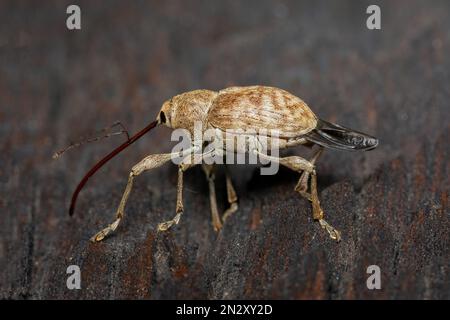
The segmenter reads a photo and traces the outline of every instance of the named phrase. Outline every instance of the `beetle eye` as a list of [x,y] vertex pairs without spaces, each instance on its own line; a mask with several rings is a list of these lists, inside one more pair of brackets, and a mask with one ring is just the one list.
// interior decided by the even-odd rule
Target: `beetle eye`
[[161,124],[165,124],[166,122],[166,117],[164,112],[162,110],[160,113],[160,120]]

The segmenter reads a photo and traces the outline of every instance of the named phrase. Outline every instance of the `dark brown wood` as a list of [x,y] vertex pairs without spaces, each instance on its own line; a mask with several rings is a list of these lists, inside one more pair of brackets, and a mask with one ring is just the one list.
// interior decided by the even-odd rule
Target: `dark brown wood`
[[[450,102],[450,9],[448,1],[382,1],[382,31],[370,31],[365,26],[369,1],[288,1],[276,4],[270,1],[222,2],[206,1],[122,2],[79,1],[82,12],[82,31],[68,31],[65,26],[65,1],[25,2],[3,1],[0,7],[0,145],[0,298],[62,299],[139,298],[162,299],[190,298],[383,299],[450,299],[449,138]],[[132,166],[148,154],[171,150],[170,130],[157,128],[111,162],[90,181],[79,200],[76,215],[70,219],[67,213],[71,194],[85,170],[123,140],[116,137],[69,151],[56,162],[51,155],[70,141],[120,120],[133,132],[153,121],[163,101],[175,94],[197,88],[219,89],[232,85],[263,84],[277,86],[302,97],[321,118],[377,136],[381,143],[376,150],[364,153],[326,151],[317,164],[321,202],[329,222],[342,231],[343,241],[336,245],[313,220],[310,205],[293,191],[298,176],[284,169],[276,176],[260,176],[257,168],[240,166],[231,168],[240,201],[238,211],[217,235],[211,227],[207,184],[199,167],[185,174],[185,213],[179,225],[166,233],[156,233],[157,224],[172,217],[175,211],[177,169],[171,164],[137,178],[126,209],[125,222],[112,237],[98,244],[89,243],[89,237],[111,222]],[[366,267],[379,264],[382,272],[382,290],[366,289]],[[82,290],[68,290],[66,268],[73,264],[81,266]],[[225,178],[219,173],[217,191],[221,211],[226,207]],[[310,150],[298,148],[289,152],[308,155]]]

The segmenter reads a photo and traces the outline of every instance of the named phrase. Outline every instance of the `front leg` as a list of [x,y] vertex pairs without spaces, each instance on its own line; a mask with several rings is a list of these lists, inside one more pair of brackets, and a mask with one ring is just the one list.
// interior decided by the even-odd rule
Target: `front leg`
[[150,155],[145,158],[133,167],[129,175],[128,181],[123,195],[116,213],[116,219],[110,224],[99,232],[94,235],[90,240],[93,242],[98,242],[104,239],[107,235],[116,230],[118,226],[122,220],[124,216],[124,209],[133,185],[134,178],[139,175],[143,172],[159,167],[165,163],[177,157],[184,157],[191,154],[197,149],[193,147],[181,152],[161,154]]
[[172,154],[157,154],[148,156],[141,161],[133,167],[129,175],[128,181],[123,195],[116,213],[116,218],[113,222],[103,229],[94,235],[90,240],[93,242],[98,242],[104,239],[107,235],[116,230],[119,224],[122,220],[124,216],[124,209],[133,185],[134,178],[139,175],[143,172],[152,169],[156,168],[167,162],[171,160]]

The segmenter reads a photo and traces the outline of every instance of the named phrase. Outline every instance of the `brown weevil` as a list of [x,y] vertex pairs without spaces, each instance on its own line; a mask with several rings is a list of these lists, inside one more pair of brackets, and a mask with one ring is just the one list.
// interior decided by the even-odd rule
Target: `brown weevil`
[[[378,140],[371,136],[319,119],[301,99],[284,90],[266,86],[248,86],[246,87],[231,87],[218,92],[207,90],[195,90],[178,95],[165,102],[155,120],[102,159],[84,176],[73,194],[70,209],[70,215],[74,212],[77,196],[89,178],[101,167],[112,158],[152,129],[158,125],[164,125],[173,129],[184,129],[193,133],[195,123],[201,123],[203,130],[212,129],[218,132],[265,129],[277,131],[276,141],[279,149],[300,145],[317,144],[319,148],[309,161],[298,156],[276,157],[261,153],[258,149],[246,146],[235,151],[257,154],[263,159],[276,162],[301,174],[294,190],[312,203],[313,218],[328,232],[331,238],[339,241],[341,237],[339,232],[325,221],[318,197],[315,164],[324,148],[344,150],[372,150],[378,145]],[[156,168],[170,160],[180,152],[149,155],[131,169],[126,187],[118,208],[114,222],[90,238],[94,242],[100,241],[117,228],[124,216],[125,205],[131,190],[134,178],[145,171]],[[238,209],[237,198],[230,176],[226,173],[226,185],[229,207],[220,218],[217,208],[214,180],[214,164],[201,163],[209,184],[212,223],[216,231],[220,230],[226,219]],[[159,224],[157,229],[164,232],[179,221],[183,212],[182,192],[184,171],[199,163],[179,163],[178,170],[176,213],[173,219]],[[205,141],[194,141],[193,146],[183,152],[182,157],[191,157]],[[257,133],[253,138],[259,140]]]

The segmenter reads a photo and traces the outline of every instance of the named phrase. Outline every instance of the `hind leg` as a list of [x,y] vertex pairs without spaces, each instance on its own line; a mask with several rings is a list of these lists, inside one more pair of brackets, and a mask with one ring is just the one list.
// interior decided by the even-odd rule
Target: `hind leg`
[[[339,241],[341,240],[340,232],[333,227],[327,222],[323,219],[324,217],[323,210],[321,209],[317,191],[317,175],[315,171],[311,173],[305,170],[302,174],[294,190],[298,192],[303,196],[312,202],[313,210],[313,218],[318,221],[322,228],[326,229],[332,239]],[[309,161],[314,165],[322,153],[324,148],[320,147],[313,156]],[[311,175],[311,193],[307,193],[308,185],[308,180]]]
[[[312,200],[311,198],[311,194],[307,192],[308,188],[308,183],[310,175],[310,174],[311,173],[306,170],[305,169],[302,173],[294,190],[304,197],[310,201]],[[316,162],[322,153],[324,148],[320,147],[309,161],[311,164],[315,165]]]
[[313,216],[314,220],[317,220],[322,228],[326,229],[332,239],[339,241],[341,240],[340,232],[338,231],[324,220],[324,214],[322,209],[321,209],[317,191],[317,175],[315,169],[315,165],[307,160],[298,156],[283,157],[281,158],[266,155],[255,150],[254,152],[264,159],[272,161],[276,161],[282,165],[287,167],[293,170],[298,172],[302,172],[307,171],[311,177],[311,194],[307,196],[311,198],[313,212]]
[[313,218],[319,222],[320,226],[326,230],[329,233],[330,237],[338,242],[342,239],[339,231],[337,230],[326,221],[324,219],[324,214],[322,208],[321,208],[317,190],[317,175],[315,169],[311,174],[311,199],[313,210]]

